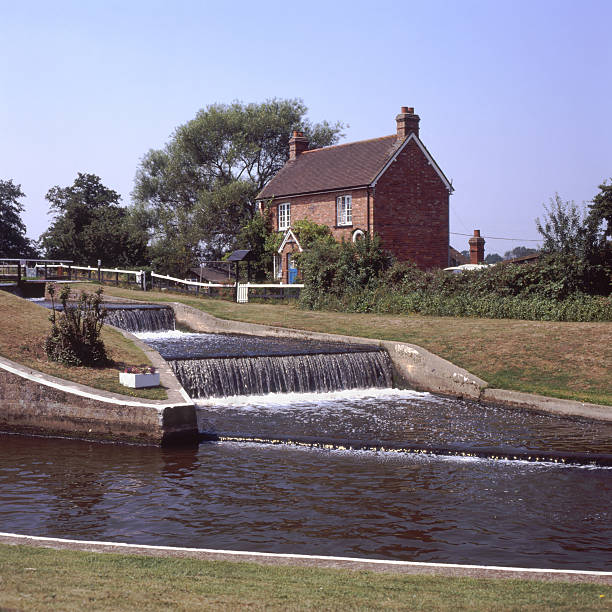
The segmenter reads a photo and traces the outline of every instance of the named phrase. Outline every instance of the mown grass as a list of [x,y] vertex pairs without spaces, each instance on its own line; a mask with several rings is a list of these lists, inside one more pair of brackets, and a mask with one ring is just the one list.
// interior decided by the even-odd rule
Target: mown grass
[[486,380],[493,387],[612,406],[612,323],[577,323],[422,316],[357,314],[301,310],[292,305],[248,303],[244,304],[156,291],[147,293],[110,287],[105,290],[111,295],[163,302],[180,301],[221,318],[315,331],[407,342],[421,346]]
[[371,572],[253,564],[65,551],[19,546],[0,545],[0,608],[17,610],[80,609],[113,610],[143,609],[150,610],[231,610],[246,608],[253,610],[426,610],[434,611],[459,610],[483,611],[498,610],[609,610],[612,587],[585,583],[547,582],[513,579],[488,579],[415,576]]
[[90,386],[95,388],[131,396],[150,399],[167,399],[167,393],[164,388],[142,389],[130,389],[119,384],[118,377],[119,368],[124,365],[150,365],[149,359],[141,349],[114,329],[103,327],[102,338],[110,357],[116,365],[102,368],[80,367],[71,367],[48,361],[44,349],[44,339],[50,332],[49,310],[29,301],[21,299],[5,291],[0,291],[0,355],[26,366],[53,376]]

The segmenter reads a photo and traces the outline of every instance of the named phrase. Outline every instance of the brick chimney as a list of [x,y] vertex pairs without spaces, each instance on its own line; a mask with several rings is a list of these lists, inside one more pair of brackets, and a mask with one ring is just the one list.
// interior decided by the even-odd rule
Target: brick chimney
[[468,241],[470,248],[470,264],[480,264],[484,262],[484,251],[485,239],[480,236],[480,230],[475,229],[473,236]]
[[404,139],[414,132],[418,138],[419,132],[419,125],[420,117],[414,113],[414,108],[410,107],[401,107],[400,114],[396,115],[397,131],[397,135],[398,139]]
[[289,141],[289,159],[294,160],[298,158],[301,153],[308,149],[309,142],[307,138],[305,137],[303,132],[299,131],[293,131],[293,135]]

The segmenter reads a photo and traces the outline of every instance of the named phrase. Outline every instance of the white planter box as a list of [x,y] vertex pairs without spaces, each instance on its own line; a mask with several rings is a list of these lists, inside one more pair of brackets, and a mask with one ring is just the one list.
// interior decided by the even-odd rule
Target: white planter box
[[149,374],[131,373],[120,372],[119,375],[120,383],[125,386],[132,388],[143,388],[160,386],[160,374],[158,373]]

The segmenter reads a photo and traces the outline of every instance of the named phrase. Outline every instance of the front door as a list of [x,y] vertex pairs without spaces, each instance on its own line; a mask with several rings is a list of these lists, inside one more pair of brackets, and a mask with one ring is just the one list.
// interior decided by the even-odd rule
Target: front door
[[294,258],[292,254],[288,254],[287,257],[288,281],[289,285],[295,283],[297,279],[297,271],[298,273],[297,265]]

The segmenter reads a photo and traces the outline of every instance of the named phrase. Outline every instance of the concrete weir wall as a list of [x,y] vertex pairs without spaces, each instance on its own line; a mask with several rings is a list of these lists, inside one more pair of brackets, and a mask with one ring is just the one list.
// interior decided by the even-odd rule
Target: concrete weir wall
[[487,385],[485,381],[418,346],[412,344],[289,329],[220,319],[189,306],[179,303],[172,303],[177,322],[189,326],[193,331],[215,333],[233,333],[284,338],[341,341],[378,346],[385,349],[390,355],[393,365],[395,381],[397,385],[430,392],[474,399],[480,399],[482,391]]
[[0,431],[7,431],[32,434],[53,435],[79,438],[159,445],[198,440],[195,406],[180,385],[167,364],[158,354],[132,335],[125,332],[134,341],[141,346],[160,373],[161,382],[167,389],[168,399],[160,401],[133,398],[96,389],[47,375],[0,357]]

